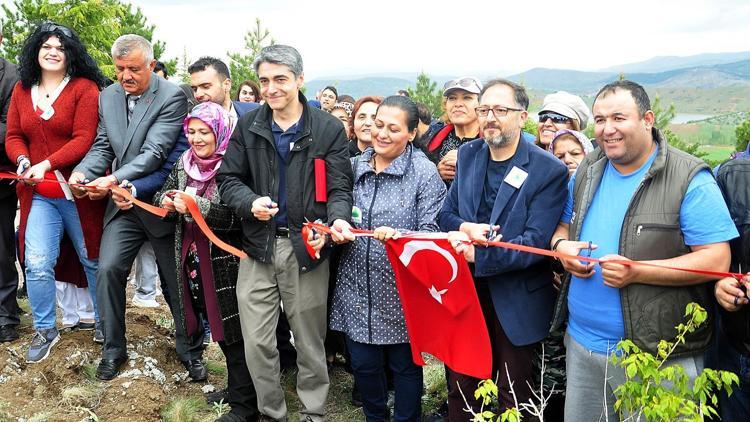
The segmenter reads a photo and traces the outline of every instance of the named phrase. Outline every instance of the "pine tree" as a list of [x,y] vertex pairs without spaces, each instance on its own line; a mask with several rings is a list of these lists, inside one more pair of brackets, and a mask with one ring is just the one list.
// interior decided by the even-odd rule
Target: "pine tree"
[[424,103],[430,110],[435,118],[443,115],[443,107],[442,103],[443,99],[442,92],[438,88],[436,82],[432,81],[426,73],[423,71],[417,76],[416,84],[414,88],[409,87],[406,89],[409,94],[410,98],[416,102]]

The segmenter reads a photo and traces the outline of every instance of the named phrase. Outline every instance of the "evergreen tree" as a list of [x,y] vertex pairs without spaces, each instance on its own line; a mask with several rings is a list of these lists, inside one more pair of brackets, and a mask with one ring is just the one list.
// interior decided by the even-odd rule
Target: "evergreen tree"
[[736,139],[735,146],[737,151],[743,151],[747,149],[748,143],[750,140],[750,120],[748,120],[735,127],[735,135]]
[[227,52],[230,59],[229,66],[230,73],[232,80],[232,93],[236,92],[242,82],[246,80],[252,80],[257,82],[258,78],[252,66],[253,62],[263,47],[275,44],[275,40],[270,36],[270,32],[267,28],[263,28],[260,19],[256,18],[255,23],[255,27],[248,31],[244,37],[245,43],[245,49],[240,52]]
[[434,117],[440,117],[443,113],[443,100],[442,91],[437,87],[437,83],[431,80],[427,74],[423,71],[417,76],[416,84],[414,88],[409,87],[406,89],[411,99],[416,102],[423,102],[429,109]]
[[[164,50],[164,43],[152,39],[154,26],[149,24],[139,8],[133,10],[132,6],[124,4],[119,0],[91,0],[87,1],[69,0],[58,1],[44,0],[14,0],[12,8],[5,4],[2,5],[3,43],[0,47],[0,55],[11,61],[16,62],[24,42],[38,23],[48,20],[73,28],[107,77],[114,78],[115,72],[111,56],[111,46],[120,35],[134,33],[141,35],[154,44],[154,57],[159,59]],[[168,70],[173,70],[177,60],[165,61]]]

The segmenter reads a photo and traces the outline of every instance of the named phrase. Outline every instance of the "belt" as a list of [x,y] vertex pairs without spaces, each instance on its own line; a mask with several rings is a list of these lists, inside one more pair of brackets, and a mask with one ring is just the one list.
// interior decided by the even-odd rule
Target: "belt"
[[278,238],[288,238],[290,237],[290,233],[288,227],[277,227],[275,232],[275,236]]

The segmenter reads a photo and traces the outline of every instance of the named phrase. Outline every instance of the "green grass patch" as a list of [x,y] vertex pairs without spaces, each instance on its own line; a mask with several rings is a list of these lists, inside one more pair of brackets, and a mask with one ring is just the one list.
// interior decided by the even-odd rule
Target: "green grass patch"
[[165,422],[198,422],[201,418],[201,413],[205,411],[210,410],[207,405],[204,398],[200,397],[180,397],[172,400],[162,409],[161,416]]
[[707,153],[707,156],[705,157],[706,161],[719,162],[723,162],[729,159],[732,152],[734,152],[734,147],[729,145],[700,145],[700,150]]
[[226,366],[224,362],[219,362],[211,360],[206,360],[205,365],[208,372],[213,375],[222,376],[226,375],[227,371]]

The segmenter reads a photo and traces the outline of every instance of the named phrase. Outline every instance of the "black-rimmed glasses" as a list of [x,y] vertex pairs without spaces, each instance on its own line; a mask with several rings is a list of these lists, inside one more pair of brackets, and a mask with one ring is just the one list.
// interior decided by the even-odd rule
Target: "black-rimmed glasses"
[[73,37],[72,31],[68,28],[64,26],[51,22],[47,21],[40,25],[40,32],[46,33],[58,31],[65,36],[69,38]]
[[522,109],[500,106],[480,106],[475,108],[475,111],[479,117],[485,118],[489,115],[490,109],[495,117],[502,117],[507,115],[509,111],[523,111]]

